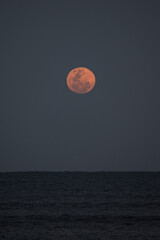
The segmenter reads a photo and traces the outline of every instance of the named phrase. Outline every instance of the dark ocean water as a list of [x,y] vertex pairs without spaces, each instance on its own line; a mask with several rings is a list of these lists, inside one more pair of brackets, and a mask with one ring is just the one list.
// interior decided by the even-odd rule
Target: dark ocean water
[[77,239],[90,240],[88,239],[121,240],[147,240],[153,239],[160,240],[160,173],[85,173],[67,172],[63,173],[39,172],[26,173],[0,173],[0,240],[6,239],[9,240],[42,240]]

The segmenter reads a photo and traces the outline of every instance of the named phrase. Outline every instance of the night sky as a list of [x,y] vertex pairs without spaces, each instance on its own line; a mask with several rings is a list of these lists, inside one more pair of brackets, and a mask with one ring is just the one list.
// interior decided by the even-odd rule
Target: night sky
[[[160,170],[160,0],[140,0],[106,0],[100,1],[52,0],[12,1],[0,0],[0,57],[1,61],[0,76],[0,107],[1,111],[0,126],[0,171],[145,171]],[[66,78],[70,70],[80,66],[89,68],[96,76],[96,86],[89,94],[77,94],[70,91],[66,84]]]

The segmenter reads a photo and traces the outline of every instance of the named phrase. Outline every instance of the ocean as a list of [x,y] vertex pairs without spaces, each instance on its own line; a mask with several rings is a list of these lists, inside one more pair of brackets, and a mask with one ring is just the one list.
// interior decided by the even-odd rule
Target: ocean
[[77,239],[92,240],[160,240],[160,172],[62,172],[18,172],[16,173],[0,173],[0,240],[6,239],[9,240],[68,240]]

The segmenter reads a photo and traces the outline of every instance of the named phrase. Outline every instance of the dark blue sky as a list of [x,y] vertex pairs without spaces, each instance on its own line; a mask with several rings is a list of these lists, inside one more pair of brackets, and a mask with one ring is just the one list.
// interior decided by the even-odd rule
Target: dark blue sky
[[[12,1],[0,0],[0,56],[1,60],[0,85],[1,132],[0,137],[0,171],[15,171],[42,170],[58,171],[62,170],[93,171],[103,170],[108,171],[145,171],[160,170],[160,13],[160,2],[156,0],[134,0],[77,1],[73,0],[41,1]],[[90,93],[82,95],[75,94],[67,88],[66,79],[68,72],[75,67],[87,67],[96,75],[96,86]]]

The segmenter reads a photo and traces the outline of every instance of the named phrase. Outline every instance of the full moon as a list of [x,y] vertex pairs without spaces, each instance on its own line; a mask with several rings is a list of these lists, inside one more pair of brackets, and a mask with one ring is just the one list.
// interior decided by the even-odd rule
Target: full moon
[[78,94],[83,94],[89,92],[94,88],[95,84],[95,76],[92,71],[84,67],[79,67],[70,71],[67,77],[67,85],[70,90]]

